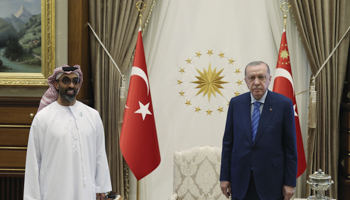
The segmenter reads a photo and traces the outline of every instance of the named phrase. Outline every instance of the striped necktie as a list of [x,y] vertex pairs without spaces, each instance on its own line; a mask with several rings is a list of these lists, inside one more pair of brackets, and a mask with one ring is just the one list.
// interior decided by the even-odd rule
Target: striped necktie
[[261,103],[262,102],[256,102],[258,101],[254,102],[254,110],[252,116],[252,122],[251,126],[252,136],[252,141],[254,141],[256,134],[259,122],[260,116],[260,108],[259,110]]

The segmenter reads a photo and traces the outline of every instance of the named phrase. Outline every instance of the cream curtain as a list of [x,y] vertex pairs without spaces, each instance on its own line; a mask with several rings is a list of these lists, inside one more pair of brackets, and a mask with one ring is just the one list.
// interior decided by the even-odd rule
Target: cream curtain
[[[140,199],[147,200],[167,199],[173,192],[174,152],[197,146],[208,145],[221,147],[227,113],[227,101],[222,99],[226,97],[228,101],[237,90],[241,93],[248,91],[245,83],[238,85],[237,78],[244,79],[244,67],[251,60],[263,60],[270,64],[272,75],[275,71],[273,65],[277,61],[278,52],[271,30],[265,1],[217,0],[197,0],[185,1],[163,0],[157,2],[151,21],[144,38],[144,44],[153,105],[162,160],[158,168],[149,175],[140,181]],[[197,73],[196,69],[202,70],[207,68],[210,60],[212,69],[216,67],[218,72],[222,67],[226,66],[219,57],[220,50],[225,54],[225,58],[231,58],[235,60],[234,64],[225,69],[220,76],[225,75],[222,80],[228,82],[221,91],[223,95],[212,96],[210,103],[203,95],[195,96],[198,91],[190,82],[196,80]],[[212,115],[207,115],[207,110],[213,105],[217,106],[222,105],[226,108],[220,114],[214,106]],[[188,58],[197,60],[191,64],[186,64]],[[184,100],[192,100],[192,105],[187,106]],[[186,73],[180,74],[180,68],[186,67]],[[181,78],[185,83],[180,85],[176,82]],[[186,96],[178,95],[182,88]],[[201,112],[195,112],[196,106],[200,106]],[[214,54],[209,57],[208,50],[213,50]],[[196,52],[200,52],[202,56],[196,58]],[[281,39],[281,33],[278,33],[278,44]],[[238,68],[242,73],[236,74]]]
[[[129,191],[129,172],[121,153],[119,145],[119,139],[123,116],[125,101],[125,90],[120,89],[122,82],[122,77],[93,34],[90,34],[91,59],[92,77],[95,104],[95,108],[100,112],[104,124],[106,139],[106,150],[111,174],[112,186],[113,190],[122,195],[124,199],[128,199]],[[139,26],[139,12],[135,7],[138,0],[115,0],[111,1],[89,0],[89,20],[91,25],[119,67],[122,73],[125,73],[130,65],[135,47]],[[149,18],[153,0],[143,0],[147,5],[145,9],[142,13],[143,17],[142,20],[143,28]]]
[[[307,156],[307,117],[308,103],[309,93],[308,95],[309,78],[311,75],[311,70],[309,66],[307,58],[299,36],[297,30],[297,28],[292,17],[291,10],[285,14],[287,15],[286,32],[291,64],[294,86],[296,98],[298,109],[299,119],[305,153]],[[265,0],[268,15],[271,26],[272,33],[275,40],[276,48],[277,53],[280,47],[282,32],[284,28],[283,19],[284,12],[280,8],[281,4],[286,0]],[[297,184],[295,193],[294,197],[299,198],[306,198],[306,181],[307,175],[306,170],[297,180]],[[275,66],[271,66],[271,68],[277,67],[275,62]],[[283,9],[287,9],[286,4]]]
[[[345,79],[349,45],[349,34],[343,41],[335,53],[316,79],[317,103],[316,109],[317,111],[316,120],[317,124],[315,129],[309,127],[308,134],[308,139],[307,174],[310,174],[319,169],[332,176],[335,184],[330,188],[329,197],[337,199],[338,153],[339,155],[339,113],[342,91]],[[331,0],[318,1],[310,0],[290,0],[292,12],[313,74],[315,75],[345,32],[350,24],[350,2],[345,0],[339,0],[335,1]],[[308,195],[310,194],[310,189],[307,189]]]

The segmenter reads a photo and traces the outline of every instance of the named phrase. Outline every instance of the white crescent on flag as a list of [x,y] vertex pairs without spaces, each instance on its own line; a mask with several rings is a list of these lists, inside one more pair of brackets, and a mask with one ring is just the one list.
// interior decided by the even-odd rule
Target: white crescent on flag
[[145,81],[147,88],[147,95],[149,95],[149,86],[148,79],[146,74],[141,68],[134,66],[133,65],[132,70],[131,76],[136,75],[140,77]]
[[298,113],[296,111],[296,104],[293,105],[294,112],[294,116],[298,117]]
[[279,77],[283,77],[290,81],[291,84],[293,89],[293,95],[294,93],[294,86],[292,77],[290,73],[290,72],[285,69],[281,68],[276,68],[275,73],[276,78]]

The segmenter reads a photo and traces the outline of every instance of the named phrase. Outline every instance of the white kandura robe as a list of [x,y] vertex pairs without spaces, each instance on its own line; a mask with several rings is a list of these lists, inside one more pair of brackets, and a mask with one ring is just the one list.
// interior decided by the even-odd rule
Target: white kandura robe
[[27,151],[24,193],[24,200],[92,200],[96,199],[96,193],[103,193],[111,191],[111,185],[109,169],[106,154],[103,124],[98,112],[78,101],[72,106],[61,106],[55,101],[36,114],[31,126]]

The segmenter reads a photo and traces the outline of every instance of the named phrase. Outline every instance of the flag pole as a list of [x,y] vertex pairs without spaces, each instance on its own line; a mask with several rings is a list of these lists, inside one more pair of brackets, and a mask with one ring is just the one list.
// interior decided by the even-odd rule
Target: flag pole
[[[136,3],[136,7],[139,12],[139,22],[140,30],[142,30],[142,11],[145,9],[146,5],[143,1],[140,1]],[[140,192],[139,180],[137,180],[137,192],[136,190],[137,196],[137,200],[139,200],[139,192],[140,194],[139,190]],[[139,4],[143,4],[143,8],[142,5]]]
[[139,187],[140,189],[139,184],[139,180],[137,180],[137,200],[139,200]]
[[284,29],[282,35],[277,64],[275,74],[276,77],[274,82],[273,91],[282,94],[287,97],[291,99],[293,103],[294,112],[296,141],[297,159],[298,159],[297,166],[297,175],[296,173],[297,178],[301,176],[306,170],[307,166],[303,144],[302,136],[300,127],[300,123],[298,114],[297,103],[295,97],[294,84],[293,82],[290,58],[287,42],[286,33],[286,25],[287,13],[291,7],[290,3],[283,2],[280,7],[284,14]]
[[[288,2],[285,2],[281,4],[280,8],[284,13],[284,27],[286,31],[286,23],[287,15],[286,14],[289,10],[291,6]],[[282,8],[284,7],[282,6],[287,5],[287,9]]]

